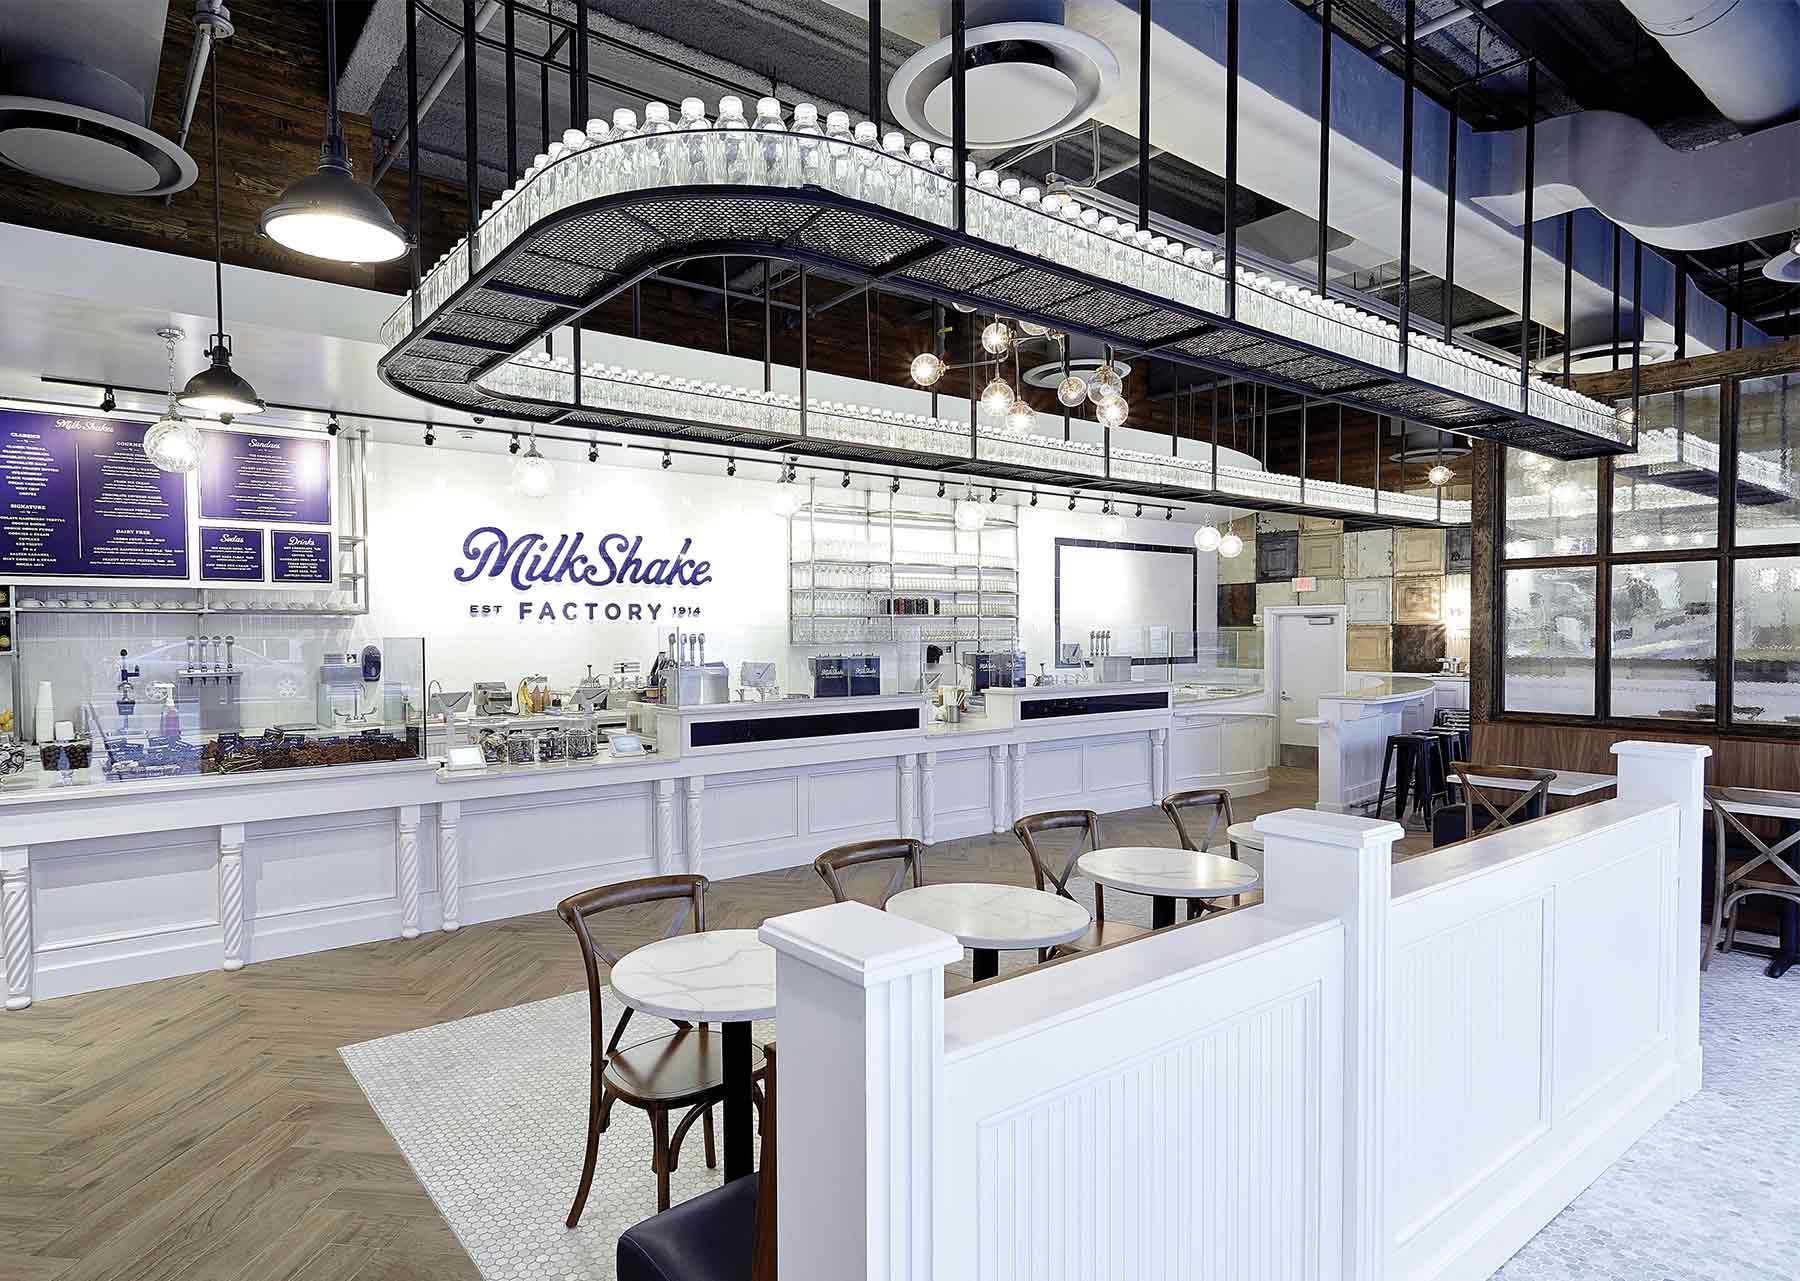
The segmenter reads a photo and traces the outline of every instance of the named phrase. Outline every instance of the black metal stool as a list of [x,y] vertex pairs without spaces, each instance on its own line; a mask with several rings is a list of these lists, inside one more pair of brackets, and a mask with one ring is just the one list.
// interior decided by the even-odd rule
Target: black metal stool
[[1437,735],[1421,732],[1390,735],[1387,739],[1374,814],[1379,819],[1388,793],[1388,780],[1390,769],[1394,771],[1395,820],[1404,823],[1410,790],[1414,795],[1416,807],[1429,827],[1433,795],[1443,789],[1444,761],[1442,745]]

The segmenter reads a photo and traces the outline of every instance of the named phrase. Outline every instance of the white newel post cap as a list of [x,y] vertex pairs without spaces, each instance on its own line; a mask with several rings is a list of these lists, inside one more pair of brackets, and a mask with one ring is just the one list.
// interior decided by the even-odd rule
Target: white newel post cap
[[846,982],[868,989],[926,970],[942,968],[961,959],[964,950],[954,936],[858,902],[845,902],[809,909],[768,919],[759,929],[759,938],[784,958],[792,958]]
[[1644,758],[1704,760],[1713,754],[1712,749],[1706,745],[1644,740],[1622,740],[1613,744],[1610,749],[1613,755],[1620,757],[1640,757]]
[[1404,828],[1392,821],[1324,811],[1295,808],[1261,815],[1253,821],[1254,830],[1266,839],[1271,836],[1302,840],[1309,843],[1358,850],[1391,845],[1406,836]]

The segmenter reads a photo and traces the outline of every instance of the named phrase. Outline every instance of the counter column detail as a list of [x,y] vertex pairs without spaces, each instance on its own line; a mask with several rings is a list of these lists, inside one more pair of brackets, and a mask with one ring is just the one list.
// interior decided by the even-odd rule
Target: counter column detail
[[704,787],[704,777],[696,775],[685,780],[686,800],[685,827],[684,837],[686,864],[686,871],[692,874],[702,874],[702,863],[703,837],[702,802]]
[[461,874],[460,869],[460,802],[443,802],[438,807],[437,844],[440,894],[442,911],[442,929],[446,932],[456,932],[460,927]]
[[1008,812],[1004,816],[1003,830],[1010,827],[1012,822],[1025,815],[1024,768],[1026,749],[1025,743],[1012,743],[1010,747],[1010,759],[1008,789]]
[[398,811],[397,857],[401,915],[401,938],[414,939],[419,935],[420,907],[420,876],[418,836],[421,808],[415,805],[401,807]]
[[990,795],[993,833],[1003,833],[1009,830],[1011,822],[1006,816],[1009,792],[1005,766],[1006,745],[997,744],[990,747]]
[[1151,781],[1154,794],[1152,798],[1153,803],[1158,802],[1172,790],[1166,773],[1167,751],[1167,730],[1159,728],[1150,731],[1151,761]]
[[934,811],[935,807],[935,776],[936,752],[927,752],[920,755],[919,788],[919,837],[927,845],[933,844],[935,833]]
[[899,829],[901,837],[912,837],[916,832],[913,801],[915,772],[917,759],[916,754],[902,754],[898,757],[899,813]]
[[654,784],[654,855],[658,875],[670,875],[676,871],[676,848],[674,830],[674,805],[675,783],[674,779],[659,779]]
[[29,850],[25,847],[0,849],[0,945],[3,945],[7,988],[5,1006],[10,1010],[24,1009],[31,1005],[34,966],[31,910]]
[[228,824],[219,828],[219,911],[222,946],[222,969],[228,972],[237,971],[244,966],[244,912],[242,859],[245,834],[243,824]]

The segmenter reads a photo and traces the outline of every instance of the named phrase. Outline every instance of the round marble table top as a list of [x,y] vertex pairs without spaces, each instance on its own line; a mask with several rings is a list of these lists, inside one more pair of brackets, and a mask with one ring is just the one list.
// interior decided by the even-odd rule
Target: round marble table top
[[1263,841],[1251,820],[1230,824],[1226,832],[1228,841],[1240,846],[1259,850],[1263,848]]
[[1079,857],[1075,870],[1089,879],[1112,888],[1154,896],[1196,898],[1223,897],[1247,892],[1260,885],[1260,876],[1251,865],[1222,855],[1162,847],[1113,847],[1092,851]]
[[980,883],[946,883],[921,886],[899,892],[888,900],[886,910],[953,935],[966,947],[991,950],[1040,948],[1071,941],[1086,932],[1092,922],[1088,910],[1078,903],[1047,891],[1011,885]]
[[641,1012],[666,1018],[694,1022],[747,1022],[772,1017],[776,1011],[775,954],[751,929],[730,929],[681,934],[645,945],[625,954],[611,969],[609,983],[622,1002]]

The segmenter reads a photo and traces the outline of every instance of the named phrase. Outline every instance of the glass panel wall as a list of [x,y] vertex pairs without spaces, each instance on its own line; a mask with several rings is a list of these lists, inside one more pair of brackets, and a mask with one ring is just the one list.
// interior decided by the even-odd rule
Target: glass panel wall
[[1640,404],[1638,450],[1614,462],[1612,551],[1621,553],[1716,547],[1718,543],[1720,391],[1716,386],[1646,397]]
[[1505,453],[1505,509],[1503,553],[1510,560],[1593,554],[1598,536],[1598,460],[1560,461],[1509,448]]
[[1732,720],[1739,723],[1800,726],[1800,556],[1741,559],[1734,566],[1733,599]]
[[1595,709],[1595,648],[1597,568],[1591,566],[1547,567],[1506,570],[1503,576],[1504,615],[1502,660],[1505,710],[1592,716]]
[[1742,546],[1800,543],[1800,460],[1796,460],[1796,447],[1800,445],[1800,373],[1742,380],[1738,389],[1736,516],[1736,543]]
[[1716,714],[1715,693],[1717,674],[1717,564],[1711,560],[1622,565],[1613,569],[1610,599],[1610,714],[1617,717],[1711,721]]

